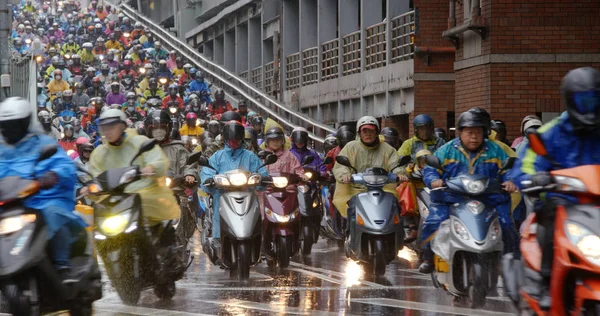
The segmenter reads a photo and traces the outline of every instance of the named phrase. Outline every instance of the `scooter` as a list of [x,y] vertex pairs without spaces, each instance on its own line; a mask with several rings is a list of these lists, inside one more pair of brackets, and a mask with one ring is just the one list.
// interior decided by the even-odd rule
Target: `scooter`
[[[2,210],[0,217],[0,288],[8,303],[11,313],[15,315],[38,315],[68,309],[72,315],[92,315],[92,303],[102,297],[102,287],[100,270],[93,254],[93,245],[83,229],[71,249],[71,260],[78,282],[68,286],[62,283],[51,259],[51,250],[46,236],[48,229],[39,210],[31,209],[24,206],[23,201],[39,192],[39,183],[34,179],[27,179],[16,176],[11,176],[0,179],[0,203]],[[38,158],[37,163],[52,157],[59,149],[54,145],[44,147]]]
[[[430,205],[429,194],[429,190],[426,188],[417,189],[417,185],[422,182],[423,175],[421,171],[413,170],[408,176],[410,182],[404,183],[397,187],[398,198],[402,216],[404,220],[405,237],[404,244],[417,253],[420,253],[419,240],[422,225],[428,213],[427,205]],[[414,196],[412,191],[414,188]]]
[[[444,179],[447,186],[431,190],[431,200],[451,204],[449,219],[442,222],[431,243],[431,248],[434,253],[434,262],[435,268],[432,274],[432,280],[435,287],[444,289],[458,298],[468,297],[471,308],[484,306],[486,297],[497,285],[498,274],[502,253],[504,249],[501,228],[496,209],[480,201],[490,194],[503,193],[506,199],[510,199],[509,194],[502,191],[501,183],[496,179],[478,175],[465,174],[452,178]],[[439,170],[444,170],[436,156],[430,155],[425,158],[426,164]],[[501,170],[509,170],[514,163],[515,158],[509,158]]]
[[143,289],[150,287],[154,287],[154,293],[161,299],[169,299],[173,297],[176,291],[175,282],[183,277],[188,261],[188,254],[184,241],[175,232],[179,220],[175,221],[164,221],[156,225],[150,226],[147,219],[144,215],[140,197],[138,193],[128,193],[124,192],[127,185],[140,179],[141,175],[139,166],[134,166],[133,162],[145,152],[150,151],[156,144],[156,140],[152,139],[145,142],[131,162],[129,167],[110,169],[98,175],[88,187],[90,193],[104,198],[94,203],[95,238],[97,245],[97,249],[105,265],[108,276],[122,301],[127,304],[136,304]]
[[[235,272],[241,281],[249,278],[250,267],[260,262],[261,258],[261,214],[257,195],[254,189],[264,183],[260,174],[239,169],[235,169],[221,174],[214,175],[212,179],[205,181],[204,186],[213,187],[222,192],[219,201],[220,207],[221,245],[220,249],[216,249],[210,245],[210,237],[212,233],[212,227],[214,210],[211,204],[204,216],[201,240],[203,250],[208,256],[212,263],[226,269],[230,269],[232,276]],[[278,158],[274,155],[267,155],[264,163],[259,169],[266,165],[275,163]],[[199,157],[199,165],[216,170],[210,164],[206,157]]]
[[[309,179],[307,184],[298,185],[298,197],[300,216],[301,235],[302,245],[302,255],[307,256],[311,254],[313,244],[318,241],[320,233],[320,225],[323,215],[321,191],[321,179],[320,172],[308,167],[304,167],[305,177]],[[302,162],[303,167],[311,164],[314,160],[314,156],[305,156]],[[319,167],[333,162],[332,157],[327,157],[323,163]]]
[[[167,172],[166,182],[166,186],[173,190],[174,195],[178,202],[181,210],[181,219],[180,223],[177,227],[177,233],[181,235],[186,242],[192,237],[197,227],[197,200],[194,200],[194,195],[188,196],[186,188],[194,189],[198,187],[198,183],[197,181],[193,184],[189,184],[185,183],[185,176],[177,175]],[[197,161],[201,153],[198,152],[188,157],[187,165],[190,165]]]
[[323,211],[323,216],[321,222],[321,235],[322,235],[330,240],[336,241],[340,249],[345,249],[345,244],[347,224],[347,219],[341,215],[332,202],[334,190],[335,190],[335,179],[331,179],[329,182],[321,187],[321,191]]
[[[395,183],[398,177],[382,168],[367,168],[363,173],[359,173],[351,164],[348,158],[344,156],[336,156],[336,162],[355,171],[352,175],[352,183],[360,185],[366,185],[367,191],[356,195],[356,215],[354,221],[348,223],[351,233],[345,244],[346,256],[367,265],[369,271],[377,277],[383,276],[387,265],[396,258],[398,251],[403,248],[404,236],[404,225],[398,208],[397,199],[393,194],[383,191],[384,184]],[[390,171],[408,163],[409,156],[405,156],[400,160],[400,164],[393,167]]]
[[[535,187],[531,180],[522,183],[525,188],[522,192],[533,197],[538,197],[540,193],[553,192],[577,198],[580,204],[573,204],[566,201],[557,205],[554,227],[554,258],[551,275],[550,294],[552,301],[550,309],[545,311],[539,307],[541,275],[540,277],[542,251],[539,240],[545,229],[537,223],[536,213],[530,213],[523,224],[520,245],[523,260],[517,260],[510,253],[503,257],[503,274],[506,292],[522,314],[553,315],[600,315],[600,255],[599,251],[600,239],[600,213],[597,209],[600,205],[600,190],[598,184],[600,177],[600,165],[586,165],[572,168],[550,171],[547,183],[538,183]],[[558,168],[561,168],[548,153],[539,134],[536,132],[527,134],[531,148],[534,152],[550,161]]]

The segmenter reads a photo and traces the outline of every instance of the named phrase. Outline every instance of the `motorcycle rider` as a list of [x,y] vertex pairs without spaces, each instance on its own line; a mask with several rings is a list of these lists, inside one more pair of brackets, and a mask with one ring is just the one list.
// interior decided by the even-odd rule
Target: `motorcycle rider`
[[[162,221],[180,218],[179,208],[170,189],[163,185],[169,165],[169,160],[161,149],[157,146],[142,155],[133,162],[140,167],[142,178],[128,185],[126,192],[139,192],[144,209],[144,216],[148,218],[151,226]],[[134,156],[138,153],[141,146],[148,138],[137,134],[135,130],[131,129],[126,130],[127,119],[124,113],[118,109],[109,109],[100,115],[98,126],[105,142],[95,149],[90,157],[89,172],[95,177],[109,169],[127,167]]]
[[[528,131],[534,131],[541,127],[543,124],[542,120],[532,118],[527,121],[523,126],[523,132],[522,134],[526,135]],[[518,156],[521,156],[521,152],[525,149],[529,142],[527,138],[524,138],[522,142],[521,142],[516,146],[515,150]]]
[[[204,80],[204,76],[203,72],[199,71],[194,68],[190,68],[190,76],[192,80],[189,84],[188,88],[186,92],[188,95],[193,93],[197,93],[201,97],[205,94],[210,94],[210,89],[208,85]],[[202,99],[206,99],[207,98],[206,97]],[[211,99],[209,97],[207,99]]]
[[49,112],[45,110],[41,110],[43,111],[38,112],[38,119],[40,122],[43,128],[45,134],[49,136],[55,140],[57,140],[61,138],[61,134],[59,130],[52,124],[52,118]]
[[74,102],[73,101],[73,93],[71,89],[68,89],[62,92],[62,104],[59,108],[55,109],[56,113],[59,113],[65,110],[73,111],[76,114],[80,113],[79,112],[79,108],[75,106]]
[[[80,169],[88,171],[89,163],[89,159],[91,154],[95,147],[88,141],[78,144],[77,151],[79,156],[73,160],[77,168],[77,176],[81,181],[81,182],[85,183],[91,179],[88,174],[78,170]],[[78,196],[80,195],[79,190],[84,186],[78,181],[75,186],[76,191]]]
[[93,123],[99,116],[100,115],[105,104],[103,98],[99,97],[97,97],[90,99],[91,105],[92,106],[88,106],[88,110],[86,114],[82,118],[82,126],[86,126],[88,122],[92,122]]
[[238,108],[237,112],[241,115],[242,119],[242,124],[246,125],[247,120],[248,110],[247,101],[244,99],[243,99],[238,102]]
[[95,98],[100,97],[98,98],[103,98],[106,96],[106,92],[99,77],[94,77],[92,80],[92,86],[87,89],[87,95],[91,98]]
[[524,128],[525,124],[531,120],[536,120],[541,122],[542,120],[538,116],[534,115],[528,115],[523,118],[520,128],[521,127],[520,131],[522,136],[519,137],[515,139],[511,145],[511,149],[512,148],[516,149],[518,145],[526,139],[524,136],[526,135],[525,133],[526,129]]
[[69,151],[70,150],[75,151],[76,149],[76,139],[74,136],[74,129],[73,125],[69,124],[65,124],[63,127],[63,131],[64,137],[61,138],[58,142],[58,143],[64,151],[68,153]]
[[119,51],[123,51],[124,50],[120,42],[117,40],[116,35],[115,33],[111,33],[109,36],[109,40],[105,43],[105,47],[110,50],[113,49],[115,49]]
[[47,90],[50,95],[58,93],[62,93],[64,91],[68,89],[70,89],[70,85],[62,78],[62,72],[60,69],[56,69],[53,73],[54,77],[48,84],[47,86]]
[[207,193],[213,195],[213,212],[212,235],[210,241],[211,247],[217,251],[220,251],[220,209],[219,204],[220,192],[212,187],[206,185],[214,183],[212,178],[215,174],[219,174],[236,169],[242,169],[253,172],[256,171],[264,177],[269,175],[264,167],[257,169],[263,164],[256,154],[243,148],[244,128],[242,124],[238,121],[228,121],[223,128],[222,133],[225,143],[225,147],[212,155],[209,159],[209,163],[215,170],[206,167],[202,168],[200,176],[202,183],[202,190]]
[[214,139],[220,135],[221,133],[221,127],[219,122],[215,120],[211,120],[208,124],[208,137]]
[[[527,143],[520,154],[519,159],[512,171],[513,176],[517,185],[522,189],[524,181],[531,181],[533,186],[549,184],[551,180],[548,171],[577,167],[583,165],[600,165],[599,153],[600,117],[600,71],[590,67],[582,67],[570,71],[563,77],[560,90],[566,109],[561,115],[539,128],[538,132],[548,153],[546,157],[536,154]],[[572,196],[551,192],[540,195],[541,201],[540,205],[536,206],[536,212],[538,227],[537,235],[542,251],[541,266],[540,273],[542,278],[539,304],[542,309],[548,310],[552,304],[549,292],[554,252],[553,244],[554,238],[554,226],[557,206],[582,203]]]
[[162,101],[162,108],[165,109],[169,106],[169,103],[173,101],[177,104],[179,109],[183,111],[185,108],[183,99],[179,96],[178,97],[179,86],[175,83],[172,84],[168,86],[168,96],[164,97]]
[[85,107],[89,102],[90,97],[85,93],[84,92],[84,87],[83,83],[79,82],[78,82],[74,84],[76,92],[73,96],[73,104],[76,108]]
[[204,129],[201,126],[197,125],[197,119],[198,119],[195,113],[191,112],[185,115],[185,121],[183,125],[180,129],[179,132],[181,136],[185,136],[202,137],[200,136],[204,133]]
[[119,82],[113,82],[111,85],[111,92],[106,95],[105,100],[107,104],[118,104],[120,105],[126,102],[126,98],[124,94],[120,92],[121,88]]
[[162,59],[159,62],[159,66],[157,70],[157,76],[161,78],[165,78],[169,80],[172,78],[172,74],[170,70],[168,69],[166,60]]
[[[207,149],[204,149],[203,153],[206,157],[210,157],[216,152],[224,148],[224,139],[222,131],[221,133],[213,137],[214,141],[209,145]],[[241,123],[241,117],[238,112],[231,111],[227,111],[221,115],[220,121],[219,128],[226,123],[233,120]],[[209,130],[210,132],[211,126],[209,121]],[[214,130],[214,122],[212,127]]]
[[339,154],[346,144],[356,139],[356,135],[352,129],[346,125],[342,125],[336,133],[336,142],[337,146],[331,150],[326,154],[326,157],[332,157],[333,163],[326,165],[327,171],[332,172],[336,159]]
[[185,71],[183,67],[184,66],[183,59],[180,57],[176,57],[175,60],[175,66],[171,68],[170,68],[174,78],[181,77],[185,72]]
[[[351,164],[358,172],[362,172],[368,168],[378,167],[383,168],[389,172],[394,172],[391,169],[397,165],[399,161],[399,157],[395,149],[385,142],[381,142],[378,136],[380,131],[380,126],[377,120],[371,116],[363,116],[358,121],[356,130],[360,138],[346,144],[340,152],[338,156],[344,156],[348,158]],[[342,216],[347,218],[350,224],[355,221],[355,213],[356,195],[366,190],[353,187],[350,183],[353,173],[351,169],[336,162],[333,168],[333,173],[337,182],[333,200],[334,205]],[[395,190],[396,184],[389,184],[384,187],[384,191],[397,195]],[[351,230],[355,225],[349,224],[346,232],[347,236],[354,236]]]
[[158,83],[156,78],[150,78],[148,81],[148,87],[149,88],[144,91],[143,96],[147,101],[151,98],[157,98],[161,100],[165,97],[164,93],[162,89],[158,89]]
[[285,137],[284,131],[279,127],[272,127],[266,131],[265,138],[266,150],[275,154],[278,158],[276,163],[267,166],[267,171],[270,173],[276,172],[291,173],[295,174],[305,179],[304,170],[302,166],[294,154],[288,150],[284,149]]
[[72,74],[74,76],[83,76],[85,72],[84,67],[81,63],[81,59],[80,55],[76,54],[72,55],[72,63],[68,68],[68,69]]
[[291,147],[290,151],[294,154],[301,164],[305,156],[314,156],[314,161],[306,166],[322,173],[326,173],[326,167],[322,165],[322,160],[318,153],[315,150],[308,148],[308,141],[309,137],[308,132],[305,128],[301,127],[297,127],[292,131],[291,136]]
[[389,144],[398,150],[402,144],[403,143],[401,139],[400,138],[398,130],[392,127],[384,127],[381,132],[381,134],[384,138],[385,142]]
[[509,143],[507,139],[507,127],[505,123],[501,120],[492,120],[491,123],[491,130],[495,132],[496,135],[495,135],[494,139],[505,144],[509,145]]
[[434,121],[428,114],[421,114],[414,117],[413,124],[415,136],[403,142],[397,153],[401,156],[411,156],[411,160],[414,161],[416,153],[422,149],[427,149],[431,152],[434,152],[445,144],[444,140],[439,138],[434,135]]
[[77,139],[83,138],[90,139],[90,136],[82,130],[81,120],[77,118],[74,118],[73,121],[74,132],[74,136],[73,137]]
[[[503,189],[508,192],[516,192],[516,187],[513,183],[508,172],[500,173],[501,165],[509,157],[503,149],[493,141],[486,139],[490,128],[490,121],[489,114],[480,108],[473,108],[461,114],[457,121],[458,137],[441,147],[433,154],[439,158],[446,171],[445,176],[441,171],[429,166],[423,170],[423,179],[426,185],[432,189],[444,186],[443,178],[453,177],[463,173],[478,174],[494,178],[500,175]],[[446,220],[449,216],[449,204],[433,202],[429,208],[429,214],[423,225],[421,239],[423,246],[422,261],[418,271],[425,273],[431,273],[434,267],[432,263],[433,255],[429,242],[442,221]],[[494,204],[498,214],[504,242],[505,252],[513,252],[517,249],[518,237],[510,212],[511,199],[501,194],[492,194],[484,197],[487,203]]]
[[48,229],[46,233],[51,246],[54,264],[63,283],[69,283],[76,282],[71,268],[70,255],[71,250],[72,234],[79,231],[88,225],[73,212],[75,206],[73,196],[76,173],[73,163],[63,150],[59,149],[53,156],[36,164],[39,154],[44,146],[55,145],[56,141],[33,128],[31,108],[28,101],[20,98],[7,98],[0,106],[0,132],[2,136],[0,143],[0,179],[9,176],[19,176],[29,179],[33,176],[39,183],[41,190],[33,196],[24,200],[24,206],[35,209],[40,211]]
[[438,128],[440,127],[434,129],[434,135],[439,138],[443,139],[445,142],[447,139],[447,135],[446,131],[442,128]]
[[213,115],[222,114],[226,112],[227,111],[232,111],[233,109],[232,105],[226,100],[225,99],[225,93],[223,89],[218,89],[215,93],[215,100],[211,103],[210,103],[208,107],[208,111]]
[[132,62],[129,60],[125,60],[123,63],[123,70],[120,71],[118,75],[120,80],[122,80],[126,77],[130,77],[134,79],[134,81],[137,77],[137,75],[136,71],[132,70]]
[[323,145],[323,154],[319,153],[320,157],[323,159],[325,158],[326,154],[332,150],[336,147],[337,147],[337,139],[335,135],[336,134],[330,134],[325,137]]
[[141,114],[136,106],[136,101],[137,97],[134,92],[129,92],[127,96],[127,101],[123,104],[122,109],[130,120],[133,122],[142,121],[144,120],[144,118]]

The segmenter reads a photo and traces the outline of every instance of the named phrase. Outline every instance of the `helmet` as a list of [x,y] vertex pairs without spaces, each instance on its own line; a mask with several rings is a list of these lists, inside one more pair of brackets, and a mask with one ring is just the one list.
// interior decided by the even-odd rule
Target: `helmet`
[[308,142],[308,136],[309,138],[308,132],[305,128],[301,127],[296,127],[298,128],[294,128],[291,134],[291,139],[293,143],[307,144]]
[[561,95],[566,105],[568,116],[574,128],[579,131],[585,130],[590,131],[594,131],[600,129],[600,71],[594,68],[588,67],[583,67],[569,71],[562,80],[561,87]]
[[64,137],[67,138],[72,138],[74,134],[74,126],[70,123],[63,125]]
[[214,139],[209,137],[207,137],[202,143],[202,150],[205,151],[207,150],[210,145],[214,142]]
[[178,84],[174,83],[168,86],[168,93],[171,95],[176,95],[178,91],[179,87]]
[[484,130],[484,136],[487,136],[490,128],[491,123],[490,116],[488,112],[480,108],[474,108],[462,113],[458,118],[456,126],[457,130],[461,130],[465,127],[482,127]]
[[[19,97],[10,97],[0,104],[0,131],[5,141],[9,144],[15,144],[24,138],[29,132],[29,128],[31,120],[31,116],[32,112],[28,101]],[[49,112],[44,111],[40,112]]]
[[[198,72],[199,71],[195,68],[190,68],[189,73],[192,78],[195,78],[195,76]],[[190,67],[192,66],[188,64]]]
[[[99,119],[98,120],[98,126],[108,125],[116,123],[121,122],[124,124],[127,124],[127,118],[125,114],[121,110],[115,109],[110,109],[108,110],[107,110],[101,114]],[[100,99],[102,98],[98,98],[96,99]]]
[[284,132],[281,128],[276,126],[276,127],[269,128],[264,135],[264,139],[266,143],[270,140],[279,139],[283,141],[285,141],[285,137]]
[[490,133],[492,129],[493,130],[497,133],[501,133],[502,132],[506,133],[506,129],[507,129],[506,125],[503,121],[499,120],[491,120],[490,123]]
[[71,101],[73,94],[72,90],[70,89],[66,89],[68,90],[64,90],[62,94],[62,97],[64,101],[69,102]]
[[222,130],[222,132],[223,138],[225,142],[237,140],[238,141],[243,141],[245,135],[245,131],[244,127],[240,122],[236,121],[228,121],[224,126]]
[[52,119],[48,111],[44,110],[43,110],[38,113],[38,119],[42,125],[47,125],[51,124],[52,120]]
[[251,124],[254,125],[261,125],[261,127],[264,123],[264,121],[262,117],[257,116],[253,118]]
[[337,146],[337,140],[335,136],[336,135],[331,134],[329,135],[327,135],[324,141],[323,148],[325,153],[329,152],[329,151]]
[[102,72],[111,70],[109,69],[109,65],[105,63],[103,63],[102,65],[101,63],[100,69]]
[[219,88],[215,93],[215,98],[219,100],[223,100],[225,97],[225,93],[223,89]]
[[183,69],[189,71],[187,72],[191,72],[192,65],[188,63],[184,65],[183,68]]
[[131,67],[132,64],[131,60],[126,60],[123,62],[123,66],[126,66]]
[[523,136],[525,135],[525,130],[524,126],[528,121],[533,120],[539,120],[541,123],[541,118],[535,115],[528,115],[524,117],[521,123],[521,127],[520,131]]
[[63,69],[66,65],[66,64],[64,60],[63,59],[59,59],[58,63],[57,61],[57,65],[60,69],[62,67]]
[[416,153],[415,158],[418,159],[425,156],[429,155],[433,155],[432,154],[428,149],[421,149]]
[[537,129],[543,125],[542,121],[538,119],[530,119],[524,124],[523,129],[523,135],[528,129],[532,128]]
[[242,118],[240,114],[236,112],[232,111],[228,111],[224,113],[223,113],[220,118],[220,122],[225,123],[233,120],[241,123],[242,122]]
[[131,99],[135,99],[133,100],[137,99],[137,96],[135,92],[128,92],[126,96],[127,101],[128,100]]
[[119,82],[115,82],[117,81],[113,82],[112,82],[110,86],[111,86],[111,89],[114,93],[115,89],[118,93],[120,89],[120,85]]
[[356,134],[351,130],[346,129],[342,130],[341,128],[337,131],[336,135],[337,145],[341,148],[342,148],[348,143],[356,139]]
[[166,65],[167,64],[166,60],[162,59],[159,61],[159,65]]
[[156,78],[150,78],[148,81],[148,83],[150,87],[154,87],[154,89],[156,89],[158,84]]
[[166,137],[170,132],[172,128],[172,122],[169,114],[165,111],[159,110],[154,111],[146,117],[145,124],[146,132],[148,137],[153,137],[153,129],[158,128],[165,129],[167,133]]
[[380,127],[379,123],[374,117],[370,116],[364,116],[360,118],[357,123],[356,133],[358,134],[363,126],[368,125],[373,125],[376,127],[377,133],[379,133]]
[[384,127],[381,132],[381,135],[384,136],[385,142],[395,148],[399,148],[400,144],[399,132],[394,128],[392,127]]
[[188,127],[194,126],[194,127],[196,126],[197,116],[194,112],[189,112],[185,117]]
[[434,131],[434,135],[437,137],[445,140],[447,137],[446,131],[442,128],[435,128]]

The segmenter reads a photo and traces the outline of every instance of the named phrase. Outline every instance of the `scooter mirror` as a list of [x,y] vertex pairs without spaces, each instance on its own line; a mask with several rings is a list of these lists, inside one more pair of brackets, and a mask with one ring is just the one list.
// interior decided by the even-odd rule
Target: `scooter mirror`
[[36,163],[48,159],[58,152],[58,147],[55,145],[47,145],[43,147],[38,158],[37,157]]
[[517,159],[516,157],[509,157],[505,162],[502,168],[504,170],[511,170],[514,165]]
[[186,163],[187,165],[191,165],[199,161],[199,160],[202,155],[202,153],[200,152],[196,152],[189,156]]
[[333,163],[333,158],[330,156],[329,156],[325,158],[322,164],[323,165],[328,165],[332,163]]
[[305,156],[302,160],[302,162],[301,162],[303,166],[311,164],[314,160],[314,156]]
[[207,167],[216,171],[216,169],[210,165],[208,158],[202,156],[200,157],[199,157],[198,161],[201,166]]
[[445,170],[442,166],[440,161],[438,157],[434,155],[428,155],[425,157],[425,161],[427,165],[442,171]]
[[339,154],[336,158],[336,162],[344,166],[351,168],[353,168],[348,158],[344,156],[339,156]]
[[406,165],[411,162],[411,156],[409,155],[404,156],[400,157],[398,165],[402,166]]
[[263,160],[270,154],[272,153],[268,151],[263,151],[265,150],[261,151],[256,155],[262,160]]
[[277,156],[274,154],[268,154],[265,159],[264,165],[269,165],[274,164],[277,160]]
[[529,142],[530,148],[538,155],[544,157],[548,155],[548,153],[539,133],[536,131],[527,131],[526,136]]

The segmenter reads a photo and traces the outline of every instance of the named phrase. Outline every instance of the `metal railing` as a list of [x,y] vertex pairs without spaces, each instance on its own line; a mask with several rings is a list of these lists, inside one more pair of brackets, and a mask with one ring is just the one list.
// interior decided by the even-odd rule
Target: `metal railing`
[[365,46],[366,51],[365,62],[365,69],[368,70],[377,68],[382,67],[386,65],[386,22],[381,22],[365,29]]
[[349,34],[343,37],[342,41],[343,43],[342,47],[343,51],[342,55],[343,63],[342,73],[344,76],[361,72],[361,32],[360,30]]
[[239,77],[245,80],[246,82],[248,79],[248,71],[243,71],[245,72],[241,72],[239,75]]
[[29,55],[25,56],[13,55],[11,58],[9,69],[10,73],[11,84],[9,92],[9,96],[14,97],[21,97],[26,99],[30,99],[30,83],[31,67],[36,67],[35,62],[32,63],[32,57]]
[[315,47],[304,50],[302,53],[302,63],[303,61],[302,70],[302,84],[303,86],[316,83],[318,82],[318,68],[319,58],[318,47]]
[[[269,94],[273,89],[272,84],[267,80],[272,80],[273,64],[268,64],[264,65],[265,76],[264,81],[266,93],[258,89],[251,84],[246,82],[238,76],[231,73],[223,67],[210,61],[184,42],[174,36],[157,24],[152,21],[126,4],[122,4],[118,6],[124,14],[136,22],[140,22],[151,30],[161,42],[173,49],[177,50],[184,57],[189,60],[200,69],[222,84],[227,86],[262,110],[285,127],[292,128],[298,127],[287,119],[278,114],[276,111],[283,111],[292,117],[296,118],[309,125],[309,127],[316,128],[327,132],[334,133],[335,129],[294,111],[285,106],[272,98]],[[324,143],[324,139],[312,133],[309,133],[310,138],[320,143]],[[271,109],[268,105],[263,104],[255,99],[260,96],[261,101],[268,102],[276,108],[276,110]],[[230,82],[224,78],[231,78]],[[278,86],[278,82],[274,83]]]
[[300,53],[297,53],[286,56],[286,90],[289,90],[297,88],[300,86]]
[[326,42],[322,44],[322,54],[321,58],[322,62],[322,69],[321,80],[323,81],[336,78],[338,77],[339,50],[339,41],[336,37],[336,39]]
[[265,84],[264,90],[269,94],[273,95],[275,91],[279,91],[279,89],[278,82],[273,82],[274,78],[274,62],[270,62],[264,65],[264,86]]
[[390,60],[393,63],[414,58],[415,44],[414,46],[415,23],[415,11],[411,11],[394,18],[390,21],[391,27],[391,56]]

